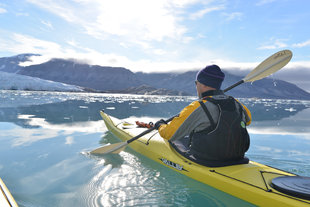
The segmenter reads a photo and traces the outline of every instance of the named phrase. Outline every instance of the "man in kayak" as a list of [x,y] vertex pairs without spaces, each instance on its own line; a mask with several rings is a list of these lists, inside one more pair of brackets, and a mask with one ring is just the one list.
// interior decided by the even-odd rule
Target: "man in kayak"
[[162,137],[168,140],[175,149],[184,156],[196,162],[210,166],[222,166],[243,163],[249,160],[243,156],[249,147],[249,136],[246,127],[251,121],[251,114],[249,110],[232,97],[224,94],[220,88],[225,76],[221,69],[216,65],[210,65],[201,70],[197,73],[195,82],[197,93],[199,100],[193,102],[182,110],[178,116],[173,119],[170,123],[166,123],[162,120],[158,121],[155,125]]

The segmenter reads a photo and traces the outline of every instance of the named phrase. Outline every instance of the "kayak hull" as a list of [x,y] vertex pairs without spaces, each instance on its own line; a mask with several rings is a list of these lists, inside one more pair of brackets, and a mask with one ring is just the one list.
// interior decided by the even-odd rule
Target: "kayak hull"
[[[183,157],[172,148],[168,141],[160,137],[156,129],[148,134],[129,144],[129,147],[149,158],[178,172],[198,181],[236,197],[258,206],[310,206],[310,201],[298,198],[284,194],[271,187],[271,180],[280,176],[296,176],[296,175],[277,169],[251,161],[247,164],[243,164],[223,167],[207,167],[193,162]],[[128,140],[136,136],[145,131],[145,128],[128,127],[128,123],[110,116],[102,111],[100,113],[109,131],[119,138],[124,141]]]

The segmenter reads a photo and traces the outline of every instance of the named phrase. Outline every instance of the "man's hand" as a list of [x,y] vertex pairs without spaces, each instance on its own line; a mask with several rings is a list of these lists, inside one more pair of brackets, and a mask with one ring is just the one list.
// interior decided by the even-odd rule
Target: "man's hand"
[[157,131],[162,124],[166,124],[168,123],[164,120],[162,119],[158,121],[157,121],[154,126],[156,130],[157,128]]

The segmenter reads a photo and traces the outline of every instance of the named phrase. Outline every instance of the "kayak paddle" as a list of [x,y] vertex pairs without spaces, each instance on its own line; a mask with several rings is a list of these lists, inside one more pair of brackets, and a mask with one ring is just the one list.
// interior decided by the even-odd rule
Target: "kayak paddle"
[[[225,89],[224,92],[226,92],[239,85],[245,82],[253,82],[257,80],[259,80],[266,77],[282,68],[291,60],[292,56],[292,52],[289,50],[283,50],[274,54],[268,58],[266,59],[261,63],[254,69],[244,78],[240,81]],[[149,133],[155,129],[155,127],[152,127],[138,135],[124,142],[107,145],[96,149],[90,152],[92,154],[101,154],[118,153],[124,150],[128,144],[132,142]],[[175,116],[172,117],[165,121],[167,123],[171,121]]]
[[229,87],[223,90],[226,92],[239,85],[245,82],[253,82],[257,80],[259,80],[268,76],[281,69],[282,68],[291,60],[292,56],[292,52],[289,50],[283,50],[274,54],[268,58],[266,59],[261,63],[254,69],[244,78],[238,82]]

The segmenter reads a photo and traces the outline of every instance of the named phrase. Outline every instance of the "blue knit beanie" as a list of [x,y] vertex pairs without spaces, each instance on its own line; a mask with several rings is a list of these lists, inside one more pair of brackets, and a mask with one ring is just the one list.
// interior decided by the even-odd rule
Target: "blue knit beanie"
[[225,76],[225,75],[217,65],[209,65],[211,66],[207,66],[203,69],[198,72],[196,76],[196,80],[204,85],[217,89],[220,89]]

